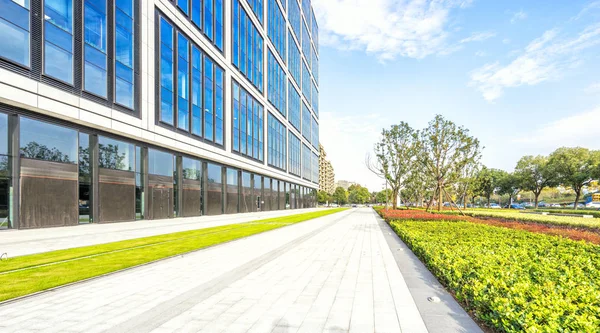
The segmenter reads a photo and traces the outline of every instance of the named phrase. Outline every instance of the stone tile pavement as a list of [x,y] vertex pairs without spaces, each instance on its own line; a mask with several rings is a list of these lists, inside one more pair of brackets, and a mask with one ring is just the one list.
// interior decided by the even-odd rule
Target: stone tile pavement
[[428,332],[426,327],[372,210],[368,209],[353,209],[347,211],[275,230],[171,259],[56,290],[0,306],[0,332],[229,332]]

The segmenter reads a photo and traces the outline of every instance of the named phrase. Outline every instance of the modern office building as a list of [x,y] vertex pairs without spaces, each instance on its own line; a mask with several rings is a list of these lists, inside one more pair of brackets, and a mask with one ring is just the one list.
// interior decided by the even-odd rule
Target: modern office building
[[319,143],[319,152],[320,150],[319,159],[319,190],[327,193],[331,195],[335,192],[335,175],[333,167],[331,162],[327,159],[327,155],[325,151],[323,146]]
[[309,0],[111,0],[0,0],[0,227],[17,229],[223,214],[315,206],[318,183],[318,28]]

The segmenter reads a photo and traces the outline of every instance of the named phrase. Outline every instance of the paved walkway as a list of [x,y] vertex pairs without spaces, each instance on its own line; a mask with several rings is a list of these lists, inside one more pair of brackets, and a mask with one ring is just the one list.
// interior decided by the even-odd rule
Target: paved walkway
[[0,332],[175,332],[359,332],[427,332],[426,326],[395,260],[373,211],[369,209],[353,209],[238,240],[167,260],[41,294],[0,306]]
[[129,222],[98,224],[91,224],[75,226],[22,230],[0,230],[0,254],[5,253],[11,257],[77,247],[93,245],[176,232],[206,228],[230,224],[247,222],[260,219],[305,213],[320,209],[318,208],[300,209],[212,216],[193,217],[157,220],[144,220]]

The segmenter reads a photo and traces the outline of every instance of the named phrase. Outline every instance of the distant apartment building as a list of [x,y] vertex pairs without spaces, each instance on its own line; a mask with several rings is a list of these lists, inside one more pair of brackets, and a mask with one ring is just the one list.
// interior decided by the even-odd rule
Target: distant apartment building
[[319,149],[320,153],[319,158],[319,190],[323,191],[329,194],[333,194],[335,190],[335,175],[333,167],[330,161],[326,158],[327,156],[323,146],[319,143]]
[[358,183],[344,180],[339,180],[335,185],[336,189],[337,187],[341,187],[347,190],[352,185],[358,185]]
[[318,27],[310,1],[290,0],[177,0],[38,0],[0,0],[0,228],[20,229],[209,215],[314,207],[318,188],[319,88]]

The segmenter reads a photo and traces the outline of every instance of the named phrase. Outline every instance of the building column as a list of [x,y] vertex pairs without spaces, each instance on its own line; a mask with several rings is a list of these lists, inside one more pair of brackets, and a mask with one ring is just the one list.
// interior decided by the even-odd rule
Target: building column
[[10,228],[19,229],[20,215],[20,156],[20,145],[19,140],[20,126],[19,117],[16,115],[8,115],[9,147],[9,170],[11,178],[11,182],[9,190],[9,214]]

